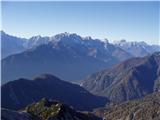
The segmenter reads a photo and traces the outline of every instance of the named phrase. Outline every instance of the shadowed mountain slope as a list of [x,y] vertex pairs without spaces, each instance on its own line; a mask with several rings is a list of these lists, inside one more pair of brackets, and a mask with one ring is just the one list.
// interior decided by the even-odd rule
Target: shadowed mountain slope
[[50,75],[46,74],[48,75],[42,75],[38,77],[37,77],[33,80],[21,79],[17,80],[7,83],[1,87],[1,97],[2,107],[10,109],[16,109],[14,110],[20,109],[33,102],[39,101],[41,99],[45,97],[46,98],[55,100],[59,100],[80,110],[91,110],[94,108],[105,105],[107,101],[107,99],[103,97],[98,97],[91,94],[87,91],[78,85],[77,85],[63,81],[59,79],[54,76]]
[[81,85],[95,95],[104,96],[108,97],[111,101],[118,102],[126,101],[129,100],[142,97],[147,94],[160,90],[160,53],[154,53],[154,54],[141,58],[136,58],[130,59],[114,66],[109,69],[107,69],[91,75],[87,77]]

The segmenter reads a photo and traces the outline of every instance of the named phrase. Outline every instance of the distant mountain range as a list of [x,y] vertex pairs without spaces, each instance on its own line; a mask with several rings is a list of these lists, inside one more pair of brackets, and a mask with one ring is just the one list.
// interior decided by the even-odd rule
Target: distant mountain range
[[30,79],[40,74],[48,73],[53,74],[57,76],[62,79],[69,81],[77,81],[85,78],[89,74],[96,72],[109,67],[122,61],[133,57],[138,56],[143,57],[141,56],[147,55],[159,50],[160,46],[156,45],[149,45],[143,42],[127,42],[123,40],[119,42],[114,43],[110,43],[106,40],[107,41],[103,41],[98,39],[93,39],[90,37],[82,37],[76,34],[62,33],[51,37],[47,37],[35,36],[28,39],[20,38],[9,35],[2,31],[1,30],[2,52],[2,84],[3,84],[9,81],[23,77]]
[[119,47],[124,50],[126,51],[135,57],[141,57],[145,56],[149,54],[151,54],[155,52],[160,51],[160,46],[158,45],[148,45],[147,43],[143,42],[128,42],[125,40],[121,40],[119,41],[115,41],[113,44],[118,47]]
[[2,108],[1,116],[1,120],[102,120],[101,118],[97,117],[94,115],[90,113],[79,112],[75,110],[67,105],[57,101],[52,101],[45,99],[43,99],[38,102],[27,106],[27,107],[20,111],[14,111]]
[[28,49],[33,48],[40,45],[45,44],[46,44],[50,41],[48,41],[48,37],[44,37],[42,38],[39,36],[35,36],[29,39],[16,37],[11,35],[6,34],[4,31],[1,31],[1,39],[2,49],[2,53],[1,57],[4,58],[14,54],[20,53]]
[[[89,37],[85,38],[83,38],[75,34],[61,33],[63,34],[59,34],[52,37],[42,37],[38,36],[36,37],[32,37],[27,44],[25,43],[26,48],[28,48],[23,52],[16,54],[11,55],[3,59],[2,60],[2,84],[3,84],[11,80],[17,79],[21,77],[30,78],[31,78],[40,74],[48,73],[53,74],[54,74],[62,79],[70,81],[73,81],[82,79],[87,75],[100,70],[104,68],[112,66],[112,65],[124,60],[132,57],[132,55],[118,47],[116,47],[113,45],[107,42],[101,42],[103,41],[97,39],[93,39]],[[5,49],[10,49],[9,47]],[[5,33],[4,36],[6,35]]]
[[22,79],[16,80],[9,82],[4,85],[1,86],[1,107],[6,108],[14,110],[22,109],[23,108],[29,104],[36,102],[43,98],[47,98],[49,99],[62,101],[62,102],[72,106],[77,109],[80,110],[91,110],[96,107],[103,106],[108,102],[107,98],[103,97],[99,97],[91,94],[83,88],[78,85],[70,83],[63,81],[56,77],[52,75],[46,74],[47,75],[42,75],[32,80]]
[[122,103],[122,104],[117,105],[112,105],[108,107],[104,108],[97,109],[94,113],[99,115],[106,120],[159,120],[160,118],[160,92],[156,92],[148,95],[141,99],[134,100]]
[[160,52],[159,52],[140,58],[132,58],[123,62],[120,63],[110,68],[90,75],[83,81],[82,86],[92,93],[96,95],[103,96],[107,97],[110,100],[117,103],[130,100],[137,98],[140,98],[146,95],[155,91],[160,91]]
[[[67,45],[68,45],[75,42],[81,44],[83,44],[87,46],[93,47],[93,46],[97,48],[98,47],[103,47],[99,44],[103,44],[103,46],[108,46],[107,45],[107,44],[111,44],[124,50],[129,53],[133,56],[136,57],[140,57],[144,56],[148,54],[151,54],[157,51],[160,51],[160,46],[158,45],[150,45],[142,41],[143,42],[127,42],[126,40],[114,41],[113,43],[109,43],[109,41],[107,40],[92,39],[91,37],[82,37],[76,34],[63,33],[50,37],[47,36],[43,37],[39,35],[35,36],[32,37],[28,39],[24,38],[14,37],[16,36],[9,35],[3,31],[1,31],[1,35],[2,51],[2,58],[4,58],[10,55],[14,54],[19,53],[28,49],[36,47],[40,45],[49,44],[47,43],[51,42],[56,44],[58,41],[62,41]],[[95,40],[98,42],[93,42],[93,40]],[[68,35],[68,39],[67,37]]]
[[1,57],[4,58],[8,56],[16,53],[21,53],[19,52],[25,51],[25,49],[23,45],[25,41],[25,39],[12,36],[9,35],[2,31],[1,32]]

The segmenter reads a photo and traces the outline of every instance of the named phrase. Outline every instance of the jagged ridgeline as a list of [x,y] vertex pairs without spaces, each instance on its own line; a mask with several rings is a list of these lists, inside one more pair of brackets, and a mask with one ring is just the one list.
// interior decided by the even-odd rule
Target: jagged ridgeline
[[[63,33],[50,37],[46,37],[36,36],[26,40],[8,35],[4,33],[2,35],[2,55],[7,54],[7,56],[2,59],[2,84],[7,82],[13,80],[23,77],[30,79],[41,74],[48,73],[53,74],[64,80],[69,81],[74,81],[83,79],[87,75],[100,70],[104,68],[108,67],[123,60],[130,58],[132,55],[118,47],[117,47],[110,43],[102,41],[98,39],[93,39],[90,37],[86,37],[84,38],[76,34]],[[10,51],[10,53],[5,53],[5,52]],[[22,47],[21,50],[17,48]]]
[[152,53],[156,51],[160,51],[160,46],[156,45],[149,45],[143,42],[131,42],[121,41],[118,43],[110,43],[109,41],[105,41],[98,39],[94,39],[90,37],[82,37],[76,34],[63,33],[50,37],[34,36],[29,39],[20,38],[9,35],[1,31],[2,45],[2,84],[7,82],[13,80],[23,77],[30,79],[41,74],[46,73],[54,74],[55,75],[62,79],[70,81],[75,81],[79,80],[84,79],[87,75],[109,67],[122,61],[132,57],[141,57]]

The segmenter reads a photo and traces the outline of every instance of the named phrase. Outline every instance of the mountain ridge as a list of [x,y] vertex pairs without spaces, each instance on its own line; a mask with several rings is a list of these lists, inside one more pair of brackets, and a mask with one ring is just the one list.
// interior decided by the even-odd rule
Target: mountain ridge
[[[40,74],[47,73],[54,74],[62,79],[67,80],[80,80],[86,76],[87,74],[95,72],[103,68],[108,67],[120,61],[122,61],[131,57],[133,57],[125,51],[109,43],[105,43],[100,41],[101,40],[94,40],[90,38],[85,39],[87,40],[82,40],[82,38],[75,34],[64,35],[60,34],[55,36],[57,38],[48,43],[39,45],[34,45],[34,47],[23,52],[17,54],[11,55],[3,59],[2,60],[2,84],[3,84],[11,80],[20,78],[21,77],[31,78],[35,76]],[[23,72],[20,70],[23,69]]]
[[[36,102],[45,97],[45,98],[54,100],[58,100],[70,105],[74,107],[79,110],[91,110],[99,106],[102,106],[108,102],[107,98],[103,97],[98,97],[91,94],[87,91],[78,85],[63,81],[52,75],[47,74],[36,77],[32,80],[25,79],[23,78],[9,82],[1,86],[1,94],[2,98],[1,102],[1,106],[5,108],[16,110],[21,109],[27,105],[33,102]],[[90,101],[91,102],[86,102],[86,101]]]
[[111,101],[117,102],[121,102],[137,98],[140,98],[147,94],[151,93],[154,91],[158,91],[160,88],[159,82],[160,70],[160,53],[158,52],[151,55],[141,58],[132,58],[116,65],[110,68],[91,75],[86,78],[82,84],[83,87],[95,95],[104,96],[108,97]]
[[[26,38],[15,37],[15,36],[9,35],[3,31],[1,31],[1,38],[2,38],[2,41],[6,41],[11,38],[12,42],[14,42],[14,39],[12,39],[12,38],[15,38],[18,39],[19,42],[18,44],[20,44],[21,47],[23,48],[23,50],[26,50],[43,44],[48,44],[49,42],[56,42],[60,40],[60,38],[62,38],[62,37],[70,37],[70,38],[76,38],[77,40],[74,40],[74,41],[77,41],[77,42],[82,43],[84,44],[84,41],[86,42],[86,41],[94,40],[94,41],[97,41],[97,40],[100,41],[101,43],[104,43],[104,44],[111,44],[117,47],[118,47],[126,51],[126,52],[129,52],[132,55],[136,57],[136,56],[144,56],[144,55],[147,55],[148,53],[153,53],[153,52],[157,51],[157,50],[160,51],[160,46],[157,45],[150,45],[150,44],[148,44],[142,41],[142,42],[128,42],[125,40],[116,41],[112,43],[105,39],[105,40],[102,40],[102,39],[94,39],[89,36],[89,37],[87,36],[87,37],[81,37],[80,35],[78,35],[76,33],[67,33],[68,32],[60,33],[53,36],[41,36],[41,35],[33,36],[27,39]],[[11,51],[10,49],[7,49],[8,47],[5,47],[5,45],[6,43],[4,43],[2,42],[3,45],[5,50],[4,51],[8,51],[8,53],[2,52],[2,56],[3,58],[17,52],[13,48]],[[21,48],[20,50],[18,50],[19,48],[17,48],[18,52],[22,52]],[[6,37],[5,36],[10,36],[10,38],[6,39]],[[138,51],[136,53],[134,51]],[[6,39],[6,40],[3,40],[3,39]],[[81,41],[79,41],[81,39]]]
[[131,54],[136,57],[138,57],[142,56],[142,57],[153,53],[159,51],[160,51],[160,46],[155,44],[156,45],[152,44],[152,45],[145,43],[147,42],[142,41],[138,42],[134,41],[129,42],[123,39],[123,40],[118,41],[114,41],[113,44],[118,47],[119,47],[124,50],[129,52]]

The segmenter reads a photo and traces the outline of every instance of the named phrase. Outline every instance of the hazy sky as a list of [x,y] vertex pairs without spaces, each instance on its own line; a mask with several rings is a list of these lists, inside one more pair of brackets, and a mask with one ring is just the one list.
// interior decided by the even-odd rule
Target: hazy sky
[[76,33],[82,36],[90,36],[94,38],[99,38],[101,39],[106,38],[112,41],[115,40],[125,39],[129,41],[145,41],[149,43],[158,44],[159,37],[159,31],[160,3],[156,2],[2,2],[2,28],[6,33],[22,37],[28,38],[35,35],[50,36],[63,32]]

